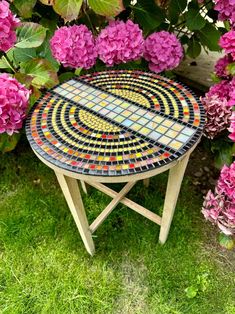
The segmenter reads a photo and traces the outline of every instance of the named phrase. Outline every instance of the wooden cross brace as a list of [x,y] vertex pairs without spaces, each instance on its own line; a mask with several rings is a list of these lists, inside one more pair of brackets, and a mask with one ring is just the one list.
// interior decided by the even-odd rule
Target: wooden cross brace
[[[104,193],[113,198],[113,199],[97,218],[93,221],[91,225],[89,226],[82,200],[79,188],[77,183],[77,179],[66,175],[62,172],[55,171],[58,181],[63,192],[69,207],[79,231],[85,246],[89,254],[93,255],[95,251],[94,243],[92,237],[92,235],[100,225],[120,202],[145,217],[162,227],[160,229],[159,242],[164,244],[167,239],[176,204],[182,181],[189,157],[189,153],[170,168],[166,193],[164,204],[162,217],[161,217],[126,197],[126,195],[138,181],[130,181],[122,188],[120,192],[116,192],[105,185],[98,182],[87,180],[85,181],[80,179],[82,188],[85,193],[87,193],[86,183],[94,187]],[[149,186],[149,181],[148,179],[144,181],[145,186]]]

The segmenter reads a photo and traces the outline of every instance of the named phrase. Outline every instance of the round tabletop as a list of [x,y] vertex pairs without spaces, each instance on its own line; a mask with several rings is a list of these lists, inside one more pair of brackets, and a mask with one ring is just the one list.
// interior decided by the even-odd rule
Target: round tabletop
[[32,148],[41,158],[51,165],[69,172],[88,176],[111,177],[128,176],[156,170],[178,159],[194,146],[201,136],[205,120],[204,111],[199,99],[186,87],[180,83],[156,74],[134,70],[110,70],[72,78],[48,91],[40,98],[32,109],[26,122],[26,134]]

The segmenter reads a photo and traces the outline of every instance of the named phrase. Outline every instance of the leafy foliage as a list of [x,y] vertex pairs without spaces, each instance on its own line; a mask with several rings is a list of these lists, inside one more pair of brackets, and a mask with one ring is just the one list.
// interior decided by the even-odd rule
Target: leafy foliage
[[[27,0],[11,0],[11,9],[21,18],[21,24],[17,31],[17,42],[7,53],[0,55],[0,71],[13,74],[19,81],[27,86],[31,90],[30,105],[34,103],[41,94],[40,90],[52,87],[59,82],[85,71],[81,69],[65,69],[54,59],[51,53],[49,41],[57,28],[65,25],[84,24],[97,36],[101,29],[107,25],[108,21],[114,18],[124,20],[131,19],[136,23],[138,23],[143,30],[145,37],[156,31],[165,30],[173,32],[177,35],[185,49],[185,53],[192,58],[198,57],[202,49],[219,51],[218,40],[220,36],[226,29],[215,26],[216,15],[212,1],[204,4],[198,4],[197,0],[171,0],[167,1],[145,0],[137,0],[134,4],[129,0]],[[124,68],[145,66],[144,62],[141,64],[137,61],[119,66]],[[99,60],[95,66],[96,70],[105,67]],[[235,72],[233,63],[228,69],[232,76]],[[209,23],[207,16],[211,18]]]

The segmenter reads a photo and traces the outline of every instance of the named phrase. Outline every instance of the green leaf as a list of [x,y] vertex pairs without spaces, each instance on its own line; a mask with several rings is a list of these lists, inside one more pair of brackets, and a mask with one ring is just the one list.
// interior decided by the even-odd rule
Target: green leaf
[[53,7],[56,13],[58,13],[65,21],[65,22],[74,20],[78,18],[82,4],[83,1],[81,0],[55,0]]
[[221,246],[229,250],[232,250],[235,246],[235,241],[231,236],[223,234],[224,233],[220,233],[219,238],[219,242]]
[[219,147],[219,148],[216,153],[215,158],[215,166],[217,169],[221,169],[225,164],[228,165],[230,165],[232,161],[232,146],[228,143],[224,144],[224,145]]
[[45,88],[50,88],[54,86],[59,83],[56,71],[55,72],[54,68],[49,61],[44,59],[37,58],[21,64],[20,72],[24,74],[26,74],[32,77],[32,85],[38,88],[47,87]]
[[21,48],[31,48],[40,46],[43,42],[46,36],[46,31],[48,30],[39,24],[30,22],[24,22],[26,23],[22,23],[22,26],[18,28],[17,33],[18,41],[15,45],[16,47]]
[[233,77],[235,74],[235,62],[232,63],[228,64],[230,65],[227,65],[226,69],[230,75],[231,74]]
[[33,48],[24,48],[26,49],[18,48],[14,48],[13,51],[14,59],[16,63],[25,62],[32,59],[32,58],[36,58],[36,50]]
[[82,68],[77,68],[75,71],[75,75],[79,76],[81,74]]
[[45,59],[49,61],[51,65],[57,73],[57,70],[58,72],[60,66],[58,62],[53,58],[50,47],[49,41],[50,40],[46,39],[41,46],[37,49],[37,53],[39,57]]
[[94,0],[90,0],[88,1],[90,6],[94,12],[100,15],[110,17],[114,17],[124,10],[123,1],[121,0],[98,0],[100,1]]
[[187,5],[187,0],[171,0],[169,4],[168,16],[172,24],[176,24],[179,18],[179,16],[185,9]]
[[211,73],[210,77],[211,75],[211,80],[215,83],[219,83],[221,80],[215,73]]
[[10,64],[8,63],[7,59],[3,56],[0,60],[0,69],[12,69]]
[[186,35],[184,35],[179,38],[182,45],[188,44],[189,40],[189,37]]
[[153,30],[159,26],[165,19],[165,15],[162,9],[156,5],[155,1],[153,0],[144,1],[146,0],[140,0],[142,1],[138,1],[136,5],[132,7],[137,21],[143,28],[145,32],[148,32]]
[[194,9],[191,9],[187,12],[185,14],[186,22],[186,26],[187,26],[189,30],[193,31],[195,30],[199,30],[203,28],[206,24],[206,20],[202,17],[199,10],[192,8]]
[[74,77],[76,75],[72,72],[64,72],[66,73],[61,73],[63,74],[59,75],[59,82],[62,83],[65,81],[70,79]]
[[14,133],[13,135],[9,136],[8,134],[4,133],[2,134],[0,134],[0,152],[4,153],[12,151],[16,146],[20,138],[21,134],[19,133]]
[[198,292],[198,288],[194,286],[189,286],[191,287],[188,287],[185,289],[186,295],[188,298],[192,298],[196,297],[196,296]]
[[217,51],[221,50],[218,44],[219,39],[220,37],[220,33],[212,24],[208,23],[198,32],[198,33],[200,40],[203,45],[207,47],[212,51]]
[[199,42],[195,40],[195,38],[194,37],[189,40],[188,45],[187,52],[186,52],[188,56],[194,59],[200,55],[201,51],[201,46]]
[[32,17],[32,13],[33,9],[36,4],[37,0],[14,0],[14,5],[18,11],[20,16],[24,18],[30,18]]

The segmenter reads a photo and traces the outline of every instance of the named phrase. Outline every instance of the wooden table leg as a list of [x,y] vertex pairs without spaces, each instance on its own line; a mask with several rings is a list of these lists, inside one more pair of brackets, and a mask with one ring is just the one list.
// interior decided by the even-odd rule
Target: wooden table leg
[[146,188],[148,188],[150,183],[150,179],[148,178],[146,179],[145,180],[144,178],[143,183]]
[[166,242],[171,224],[173,217],[176,205],[182,182],[187,165],[190,154],[188,154],[183,158],[173,167],[169,170],[169,174],[167,187],[164,205],[162,218],[159,238],[159,242],[163,244]]
[[86,214],[84,208],[79,188],[76,179],[69,177],[55,171],[57,178],[66,200],[72,214],[85,246],[89,254],[92,255],[94,254],[95,250],[94,244],[90,230]]
[[88,194],[87,187],[87,183],[84,181],[80,180],[81,185],[82,189],[85,194]]

